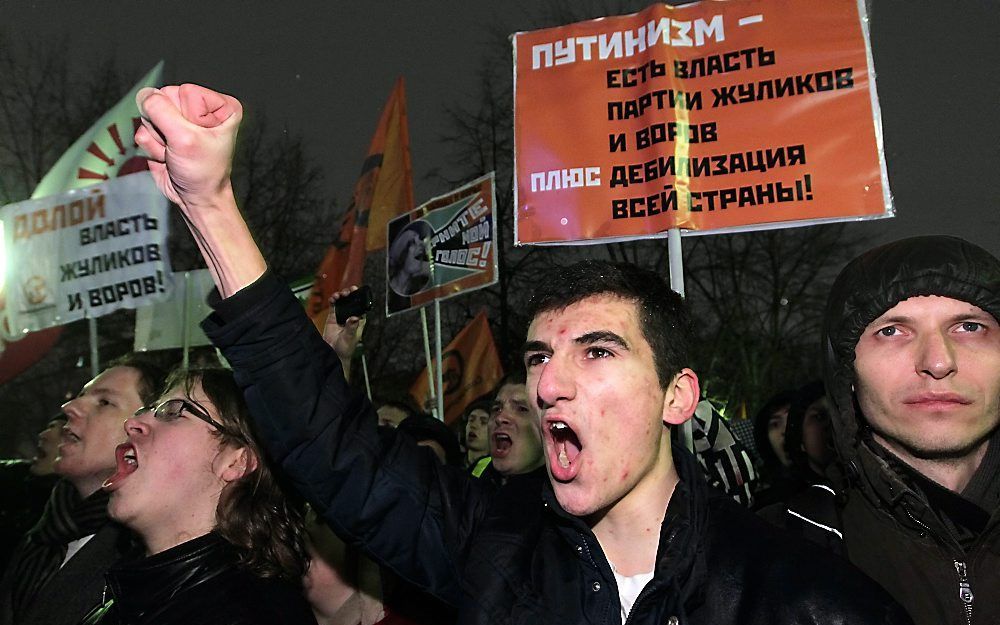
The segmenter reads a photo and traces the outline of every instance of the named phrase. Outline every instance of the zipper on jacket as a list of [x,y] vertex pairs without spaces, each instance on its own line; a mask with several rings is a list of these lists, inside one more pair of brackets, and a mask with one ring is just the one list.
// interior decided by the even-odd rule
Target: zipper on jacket
[[[959,597],[963,605],[967,625],[971,625],[974,597],[968,577],[968,572],[966,563],[957,559],[952,561],[958,577],[959,584],[958,588],[959,592]],[[914,517],[910,512],[908,508],[904,505],[904,510],[909,518],[921,526],[930,534],[931,532],[928,526]]]
[[954,560],[954,566],[959,578],[959,597],[963,604],[966,618],[966,624],[971,625],[974,596],[968,578],[967,566],[964,561]]

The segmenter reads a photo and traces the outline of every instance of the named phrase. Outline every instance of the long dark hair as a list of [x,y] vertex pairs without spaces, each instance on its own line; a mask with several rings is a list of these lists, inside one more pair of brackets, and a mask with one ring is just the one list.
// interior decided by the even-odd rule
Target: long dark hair
[[279,577],[299,585],[307,568],[308,558],[304,540],[303,504],[300,498],[286,485],[284,476],[275,470],[260,445],[242,394],[235,382],[231,371],[219,368],[176,369],[167,379],[166,390],[181,387],[189,395],[199,382],[205,395],[214,405],[227,431],[215,431],[221,443],[246,448],[255,461],[255,468],[223,489],[216,513],[216,531],[238,551],[240,565],[261,577]]

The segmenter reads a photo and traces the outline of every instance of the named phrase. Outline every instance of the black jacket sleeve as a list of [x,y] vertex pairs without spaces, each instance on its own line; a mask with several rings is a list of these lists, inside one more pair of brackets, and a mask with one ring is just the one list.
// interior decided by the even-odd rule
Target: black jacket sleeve
[[297,488],[342,539],[365,550],[374,559],[425,590],[454,605],[459,601],[460,572],[476,521],[483,515],[491,487],[456,469],[441,466],[429,450],[417,446],[410,438],[377,426],[377,416],[368,399],[345,382],[338,356],[324,341],[288,288],[268,272],[256,282],[225,300],[212,302],[215,312],[201,324],[208,335],[230,363],[261,436],[274,460],[286,471]]

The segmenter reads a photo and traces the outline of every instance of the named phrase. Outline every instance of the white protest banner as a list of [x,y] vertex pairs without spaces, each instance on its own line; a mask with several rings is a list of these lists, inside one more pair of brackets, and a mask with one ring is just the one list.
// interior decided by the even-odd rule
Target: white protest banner
[[135,308],[165,299],[171,288],[166,240],[168,231],[168,205],[147,171],[64,193],[8,205],[1,210],[7,254],[7,286],[6,311],[11,332],[16,334],[67,323],[84,318],[101,316],[122,308]]
[[173,295],[164,301],[136,309],[134,341],[134,351],[149,351],[209,345],[212,344],[200,327],[200,322],[212,312],[207,303],[207,296],[214,286],[210,271],[205,269],[191,271],[174,273],[172,281],[174,285]]
[[[161,61],[124,95],[120,101],[99,119],[75,142],[67,150],[37,185],[30,197],[40,198],[91,185],[97,182],[147,169],[145,159],[136,155],[133,133],[140,120],[135,98],[137,91],[143,87],[161,85],[163,62]],[[44,356],[61,335],[61,327],[57,326],[29,334],[9,332],[4,308],[4,258],[2,224],[0,220],[0,318],[0,383],[13,378]]]

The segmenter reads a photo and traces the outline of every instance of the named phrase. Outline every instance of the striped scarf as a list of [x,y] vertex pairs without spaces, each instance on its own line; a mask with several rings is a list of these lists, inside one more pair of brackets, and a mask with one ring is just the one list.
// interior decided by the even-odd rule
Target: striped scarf
[[14,572],[12,592],[12,606],[15,623],[35,600],[46,583],[58,572],[67,554],[68,543],[95,533],[108,521],[107,512],[108,494],[100,489],[83,500],[73,485],[65,480],[60,480],[55,486],[39,521],[24,537],[11,564]]

